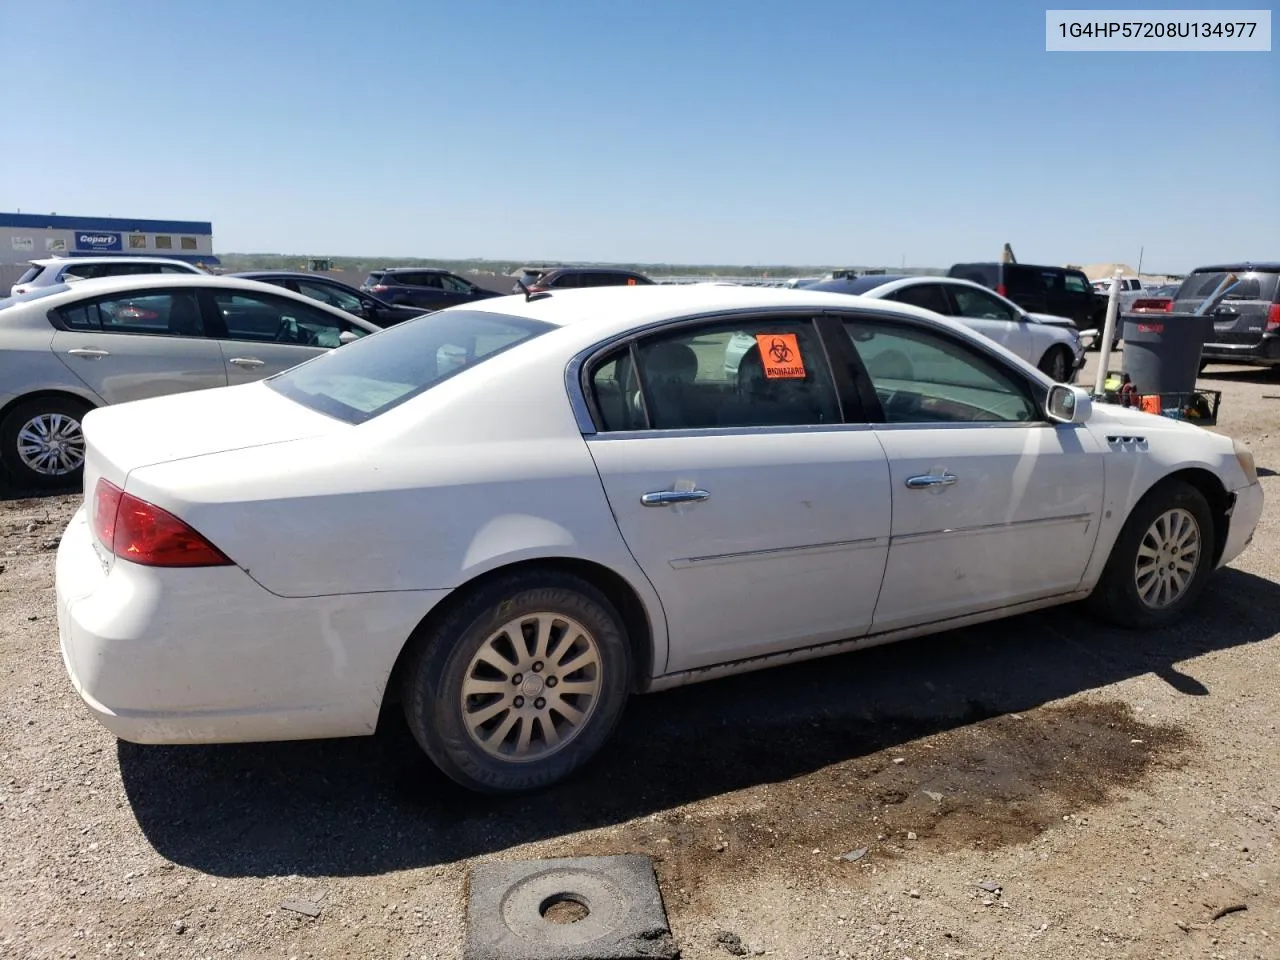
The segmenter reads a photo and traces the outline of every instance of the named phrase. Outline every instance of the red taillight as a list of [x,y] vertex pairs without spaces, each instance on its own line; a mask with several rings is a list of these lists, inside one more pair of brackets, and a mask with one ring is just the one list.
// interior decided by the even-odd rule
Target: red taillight
[[1266,323],[1266,331],[1273,332],[1280,328],[1280,303],[1273,303],[1269,308]]
[[99,541],[110,551],[113,547],[116,519],[123,494],[120,488],[105,480],[100,479],[96,485],[92,510],[92,528]]
[[1007,286],[1003,283],[999,283],[996,288],[996,292],[1003,297],[1007,297]]
[[1174,301],[1170,298],[1141,298],[1134,301],[1131,305],[1128,312],[1133,313],[1172,313],[1174,308]]
[[100,541],[116,556],[143,565],[166,567],[188,567],[230,565],[231,561],[190,526],[166,511],[123,491],[108,481],[100,479],[95,490],[93,514],[93,528]]

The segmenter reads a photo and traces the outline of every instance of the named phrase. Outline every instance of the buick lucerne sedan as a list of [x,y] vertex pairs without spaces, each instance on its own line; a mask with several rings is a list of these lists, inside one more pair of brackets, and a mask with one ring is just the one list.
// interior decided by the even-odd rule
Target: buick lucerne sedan
[[[85,418],[84,502],[60,541],[56,578],[61,647],[72,682],[98,720],[121,739],[145,743],[260,741],[373,734],[383,704],[399,703],[419,744],[443,771],[469,789],[524,792],[566,778],[605,746],[630,695],[1083,600],[1114,622],[1156,628],[1182,616],[1215,570],[1243,551],[1261,514],[1262,496],[1251,454],[1231,439],[1170,419],[1092,401],[960,323],[906,304],[806,290],[651,286],[508,296],[446,310],[386,329],[259,382],[93,409]],[[727,368],[725,351],[747,335],[755,344]]]

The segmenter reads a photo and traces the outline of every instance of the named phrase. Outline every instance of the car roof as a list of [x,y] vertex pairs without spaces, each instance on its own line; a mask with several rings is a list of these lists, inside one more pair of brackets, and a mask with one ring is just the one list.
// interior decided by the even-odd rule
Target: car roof
[[385,268],[370,269],[369,273],[381,273],[385,274],[390,273],[423,273],[450,274],[453,272],[445,268],[433,267],[389,267]]
[[920,319],[950,330],[963,329],[960,324],[914,306],[871,298],[799,288],[763,287],[732,285],[653,285],[645,286],[617,286],[567,290],[526,298],[521,294],[499,297],[452,307],[435,315],[442,315],[451,310],[479,311],[529,318],[565,328],[581,325],[600,341],[679,317],[778,310],[811,310],[816,314],[828,310],[845,310],[858,307]]
[[625,275],[644,276],[640,271],[620,267],[598,266],[560,266],[548,268],[543,268],[545,273],[580,272],[605,273],[611,273]]
[[1237,263],[1197,267],[1192,271],[1196,273],[1211,272],[1280,272],[1280,262],[1272,261],[1271,262]]
[[293,278],[299,279],[328,281],[341,284],[345,282],[325,275],[301,271],[267,270],[260,270],[256,271],[241,271],[221,276],[248,279],[254,279],[264,277]]
[[179,264],[185,267],[192,266],[184,261],[175,258],[136,256],[103,256],[99,257],[59,257],[30,260],[30,264],[44,266],[62,265],[84,263],[134,263]]

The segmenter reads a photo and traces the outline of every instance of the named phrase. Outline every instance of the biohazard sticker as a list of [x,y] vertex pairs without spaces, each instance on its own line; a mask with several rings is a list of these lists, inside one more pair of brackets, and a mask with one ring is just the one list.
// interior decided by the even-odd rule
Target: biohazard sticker
[[806,373],[796,334],[759,334],[756,338],[766,378],[771,379],[805,379]]

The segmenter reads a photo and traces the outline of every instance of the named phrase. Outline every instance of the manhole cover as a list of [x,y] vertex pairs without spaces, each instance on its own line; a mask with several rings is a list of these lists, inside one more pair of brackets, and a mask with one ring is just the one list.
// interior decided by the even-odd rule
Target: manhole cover
[[471,871],[464,960],[673,960],[680,955],[671,937],[661,896],[649,859],[642,856],[623,856],[487,863],[474,866]]

